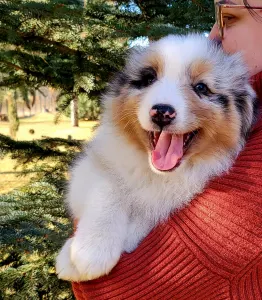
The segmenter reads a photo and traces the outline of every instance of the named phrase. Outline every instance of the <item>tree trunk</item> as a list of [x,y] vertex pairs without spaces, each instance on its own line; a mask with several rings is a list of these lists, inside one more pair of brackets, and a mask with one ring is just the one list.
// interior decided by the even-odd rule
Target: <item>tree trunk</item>
[[78,121],[78,100],[77,95],[74,95],[74,96],[71,102],[71,124],[73,127],[77,127],[79,126]]
[[8,111],[9,129],[10,135],[14,140],[16,137],[16,132],[18,131],[19,125],[19,121],[17,113],[17,109],[15,96],[13,91],[8,91],[6,95],[7,95]]

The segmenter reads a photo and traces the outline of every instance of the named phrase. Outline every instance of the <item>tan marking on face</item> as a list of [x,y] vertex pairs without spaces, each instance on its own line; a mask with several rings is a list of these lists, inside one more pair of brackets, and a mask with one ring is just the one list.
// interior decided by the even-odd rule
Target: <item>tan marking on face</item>
[[207,61],[201,60],[199,60],[192,63],[189,68],[189,72],[190,78],[192,81],[194,83],[200,80],[205,77],[208,77],[208,74],[212,71],[213,67],[211,63]]
[[195,161],[199,156],[202,159],[207,159],[211,157],[215,158],[224,154],[223,153],[227,153],[231,150],[237,149],[240,142],[240,137],[241,123],[239,117],[237,113],[231,112],[227,117],[223,118],[221,117],[222,122],[215,122],[212,124],[214,125],[210,124],[202,129],[202,135],[203,133],[202,139],[199,140],[199,151],[198,149],[199,154],[194,156]]
[[138,117],[139,101],[140,101],[138,97],[132,97],[126,98],[122,96],[114,100],[112,104],[112,108],[113,120],[115,124],[121,133],[125,135],[130,143],[137,146],[137,148],[145,152],[146,152],[149,147],[149,140],[147,132],[142,128],[139,122]]
[[231,101],[227,112],[225,112],[216,107],[212,106],[198,98],[190,88],[185,88],[183,92],[189,109],[189,118],[195,119],[193,126],[189,131],[200,129],[198,136],[196,139],[195,144],[190,147],[187,153],[191,163],[195,163],[199,159],[207,159],[211,157],[215,157],[222,154],[217,154],[224,151],[228,153],[229,150],[236,149],[240,139],[241,124],[240,117]]

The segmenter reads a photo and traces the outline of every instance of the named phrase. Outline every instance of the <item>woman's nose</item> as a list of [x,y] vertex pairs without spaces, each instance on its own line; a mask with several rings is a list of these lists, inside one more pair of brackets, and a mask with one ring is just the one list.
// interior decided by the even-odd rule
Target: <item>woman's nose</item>
[[220,41],[221,39],[219,34],[219,30],[217,24],[215,23],[212,28],[209,35],[209,39],[214,40]]

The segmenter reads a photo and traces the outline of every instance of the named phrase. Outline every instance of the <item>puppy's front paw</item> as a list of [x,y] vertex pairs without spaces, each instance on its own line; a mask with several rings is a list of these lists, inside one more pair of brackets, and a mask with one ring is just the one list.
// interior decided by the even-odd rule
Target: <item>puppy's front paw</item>
[[71,248],[71,260],[74,265],[79,273],[81,278],[80,280],[90,280],[95,279],[108,274],[117,263],[120,257],[121,253],[121,248],[116,246],[117,242],[111,241],[108,243],[104,240],[99,242],[95,239],[86,239],[76,235],[72,243]]
[[75,266],[72,264],[70,256],[71,256],[71,246],[72,240],[73,238],[68,239],[65,244],[60,251],[56,259],[56,272],[58,276],[59,280],[60,279],[71,281],[81,281],[81,277]]

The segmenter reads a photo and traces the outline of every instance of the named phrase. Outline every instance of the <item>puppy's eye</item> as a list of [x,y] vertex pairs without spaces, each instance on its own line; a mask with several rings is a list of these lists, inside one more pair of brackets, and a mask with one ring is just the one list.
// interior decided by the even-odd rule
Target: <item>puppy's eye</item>
[[157,74],[155,70],[153,68],[149,67],[147,68],[145,68],[140,71],[140,79],[131,81],[131,86],[132,84],[135,88],[140,89],[147,87],[153,84],[157,79]]
[[193,87],[195,92],[199,95],[198,96],[204,95],[207,96],[210,92],[210,91],[207,85],[203,83],[201,83],[201,82],[197,84]]

